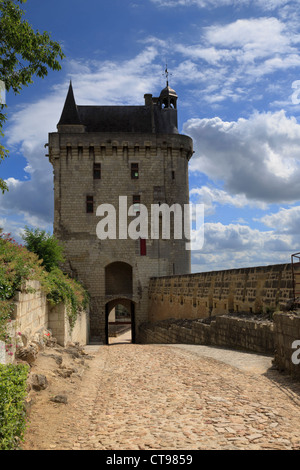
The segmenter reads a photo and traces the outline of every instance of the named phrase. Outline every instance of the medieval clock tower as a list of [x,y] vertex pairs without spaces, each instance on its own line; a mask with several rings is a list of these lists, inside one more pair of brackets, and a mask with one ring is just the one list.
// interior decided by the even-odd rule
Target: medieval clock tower
[[[131,312],[132,324],[132,341],[138,341],[138,327],[140,323],[147,321],[148,285],[150,278],[175,274],[185,274],[190,272],[190,251],[186,249],[186,239],[175,237],[172,225],[170,237],[166,238],[160,229],[159,236],[151,236],[151,207],[171,207],[175,204],[182,207],[189,202],[188,163],[193,153],[193,143],[190,137],[179,134],[177,127],[177,93],[167,85],[156,98],[146,93],[144,106],[91,106],[77,105],[70,85],[56,132],[49,134],[49,158],[54,170],[54,234],[64,244],[66,261],[65,270],[79,279],[91,295],[90,316],[90,341],[108,342],[108,314],[116,305],[121,304]],[[148,230],[141,231],[140,236],[130,236],[126,224],[145,213],[146,207],[148,215]],[[104,215],[107,215],[107,238],[100,233],[102,219],[104,227]]]

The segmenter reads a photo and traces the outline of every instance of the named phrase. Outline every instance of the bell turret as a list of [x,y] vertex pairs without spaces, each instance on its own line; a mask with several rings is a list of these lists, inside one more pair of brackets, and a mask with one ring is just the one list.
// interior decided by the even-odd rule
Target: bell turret
[[177,101],[178,97],[176,91],[172,89],[169,85],[169,79],[168,81],[169,73],[166,65],[165,73],[166,77],[166,86],[161,92],[159,97],[159,101],[161,108],[171,108],[176,109],[177,107]]
[[159,99],[162,108],[171,108],[176,109],[177,107],[177,101],[178,97],[175,91],[167,84],[167,86],[161,91]]

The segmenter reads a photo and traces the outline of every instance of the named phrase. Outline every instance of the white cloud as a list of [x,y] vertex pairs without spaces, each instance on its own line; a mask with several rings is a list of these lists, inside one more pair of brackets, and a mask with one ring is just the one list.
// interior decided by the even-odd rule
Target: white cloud
[[225,191],[221,189],[205,186],[199,188],[195,188],[191,189],[190,194],[191,200],[196,199],[196,203],[203,203],[205,206],[205,214],[213,214],[216,204],[230,206],[237,208],[243,208],[247,206],[251,207],[252,206],[258,207],[262,209],[267,209],[267,204],[257,201],[247,199],[245,195],[232,195]]
[[215,8],[225,6],[241,7],[245,6],[249,6],[253,5],[262,9],[263,10],[272,10],[284,6],[290,2],[290,0],[150,0],[159,6],[164,7],[172,7],[185,6],[183,7],[197,6],[200,8]]
[[298,183],[300,176],[300,127],[295,118],[286,116],[284,111],[273,113],[255,113],[248,119],[241,119],[231,122],[226,122],[217,117],[210,119],[190,119],[184,126],[184,133],[191,136],[194,140],[195,154],[190,163],[190,171],[195,174],[204,173],[213,181],[223,181],[225,191],[233,195],[244,195],[247,199],[266,203],[277,202],[295,202],[300,200],[300,187]]
[[296,206],[291,208],[285,209],[287,208],[282,208],[276,213],[266,215],[259,219],[257,219],[268,227],[275,229],[278,233],[286,233],[294,235],[299,239],[300,227],[300,206]]
[[260,231],[241,224],[234,224],[224,225],[220,223],[206,223],[204,229],[204,242],[203,249],[192,253],[193,272],[207,271],[238,268],[271,264],[287,263],[290,262],[290,255],[293,251],[295,247],[294,241],[292,236],[288,234],[278,234],[272,230],[265,232]]
[[[230,58],[235,61],[238,67],[237,74],[242,72],[246,75],[252,75],[259,76],[271,73],[275,71],[292,67],[300,64],[296,45],[299,41],[298,35],[290,32],[287,24],[274,17],[265,17],[261,18],[239,19],[237,21],[224,25],[214,25],[205,29],[205,38],[207,43],[211,46],[218,49],[219,56],[227,61]],[[223,57],[220,51],[224,52]]]

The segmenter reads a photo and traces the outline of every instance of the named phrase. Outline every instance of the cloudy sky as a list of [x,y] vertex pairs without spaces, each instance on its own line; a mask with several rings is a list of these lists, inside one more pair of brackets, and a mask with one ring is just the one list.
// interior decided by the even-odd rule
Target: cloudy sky
[[0,226],[18,238],[25,225],[52,231],[53,215],[53,193],[52,168],[45,156],[48,132],[55,132],[71,78],[77,104],[143,104],[145,92],[157,96],[165,85],[164,70],[167,61],[170,74],[170,84],[178,93],[179,131],[194,138],[195,153],[190,163],[190,193],[192,202],[205,204],[204,244],[202,249],[192,253],[192,271],[196,272],[290,262],[291,254],[300,251],[300,18],[300,1],[278,0],[100,0],[53,0],[46,2],[39,0],[28,0],[24,8],[34,29],[47,30],[61,45],[66,55],[61,72],[51,72],[45,80],[37,79],[18,96],[7,94],[8,114],[5,143],[10,148],[10,157],[0,166],[0,176],[8,181],[10,192],[0,197]]

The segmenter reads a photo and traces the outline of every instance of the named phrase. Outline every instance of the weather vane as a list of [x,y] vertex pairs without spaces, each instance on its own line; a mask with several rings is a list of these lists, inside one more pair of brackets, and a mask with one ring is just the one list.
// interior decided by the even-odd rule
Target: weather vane
[[163,75],[165,75],[167,83],[167,86],[169,86],[169,82],[168,78],[169,80],[169,75],[173,75],[169,73],[168,68],[166,63],[166,66],[165,71]]

